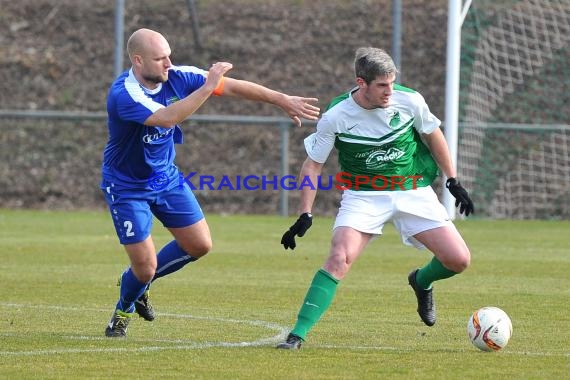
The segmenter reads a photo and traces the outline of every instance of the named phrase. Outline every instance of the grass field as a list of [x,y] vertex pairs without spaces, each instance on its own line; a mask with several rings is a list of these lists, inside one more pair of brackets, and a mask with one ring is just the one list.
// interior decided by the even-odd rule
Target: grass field
[[[0,210],[0,379],[55,378],[109,378],[290,379],[565,379],[570,378],[570,222],[473,220],[457,223],[472,251],[472,265],[464,274],[435,285],[439,320],[433,328],[424,326],[415,312],[415,298],[407,283],[407,272],[429,260],[429,253],[403,246],[391,225],[383,237],[373,242],[340,285],[332,307],[311,332],[302,350],[294,352],[273,349],[291,327],[308,285],[327,255],[332,219],[316,217],[312,230],[300,241],[294,254],[278,245],[282,233],[294,219],[268,216],[208,216],[215,244],[212,254],[153,284],[152,299],[159,316],[152,324],[137,318],[130,323],[128,339],[107,339],[102,334],[118,297],[117,278],[127,264],[127,258],[115,236],[109,216],[104,212],[52,212]],[[502,352],[481,353],[467,341],[466,321],[473,310],[486,305],[500,306],[511,316],[514,332],[510,343]],[[158,247],[170,240],[165,230],[155,222],[154,237]]]

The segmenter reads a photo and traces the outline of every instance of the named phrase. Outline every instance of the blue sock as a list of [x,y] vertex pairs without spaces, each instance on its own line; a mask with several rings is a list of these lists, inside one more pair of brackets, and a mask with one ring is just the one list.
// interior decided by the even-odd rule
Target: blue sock
[[116,307],[116,309],[129,313],[132,313],[134,310],[134,301],[138,299],[145,291],[147,288],[148,284],[139,281],[134,274],[130,267],[124,271],[121,278],[120,293],[120,297]]
[[187,264],[198,259],[189,255],[179,247],[175,240],[173,240],[163,247],[157,255],[157,269],[152,281],[154,281],[159,278],[179,270]]

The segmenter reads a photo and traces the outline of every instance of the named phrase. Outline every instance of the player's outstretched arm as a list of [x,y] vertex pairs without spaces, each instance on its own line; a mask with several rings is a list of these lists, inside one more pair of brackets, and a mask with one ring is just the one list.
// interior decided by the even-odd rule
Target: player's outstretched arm
[[226,78],[224,86],[223,95],[238,97],[245,99],[264,102],[278,106],[287,113],[297,126],[301,126],[301,118],[312,120],[318,120],[320,109],[313,104],[319,100],[316,98],[310,98],[288,95],[268,88],[253,82],[230,78]]
[[168,106],[160,109],[153,114],[145,121],[145,125],[158,126],[168,128],[180,123],[196,112],[199,108],[211,95],[226,72],[232,68],[232,64],[227,62],[217,62],[212,65],[210,69],[205,83],[198,89],[183,99]]

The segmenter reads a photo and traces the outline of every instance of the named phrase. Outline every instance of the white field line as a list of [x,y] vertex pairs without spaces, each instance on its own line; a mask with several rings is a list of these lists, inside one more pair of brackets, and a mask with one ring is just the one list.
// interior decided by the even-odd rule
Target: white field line
[[[47,355],[77,353],[98,353],[121,352],[142,352],[172,350],[181,350],[202,349],[216,347],[252,347],[273,344],[285,338],[288,332],[287,328],[274,323],[258,320],[244,320],[228,318],[201,316],[196,316],[188,314],[162,313],[157,313],[157,315],[166,317],[175,318],[214,321],[218,321],[223,323],[244,324],[259,327],[277,332],[277,334],[272,336],[258,339],[253,341],[237,342],[196,342],[178,339],[174,340],[136,339],[127,338],[129,342],[149,344],[164,343],[169,345],[153,345],[135,348],[93,348],[85,349],[61,348],[20,351],[0,351],[0,356],[22,356]],[[78,308],[74,307],[51,305],[32,305],[8,303],[0,303],[0,307],[15,308],[47,309],[64,311],[99,312],[107,311],[109,310]],[[108,341],[114,338],[86,336],[62,336],[67,339]],[[0,335],[7,336],[14,336],[17,334],[4,334],[0,333]]]

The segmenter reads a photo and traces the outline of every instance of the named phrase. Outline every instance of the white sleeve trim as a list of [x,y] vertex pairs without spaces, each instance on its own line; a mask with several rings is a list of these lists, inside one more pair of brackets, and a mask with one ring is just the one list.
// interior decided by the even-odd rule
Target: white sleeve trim
[[134,76],[131,71],[128,76],[125,80],[124,86],[126,91],[129,95],[135,102],[139,103],[148,109],[153,113],[162,108],[165,108],[165,106],[152,100],[151,98],[147,96]]

